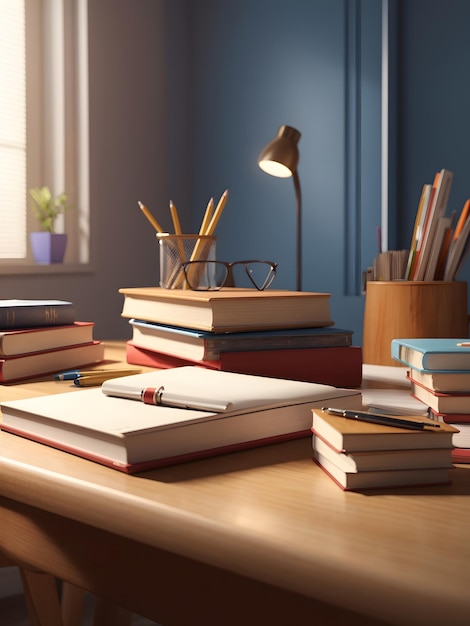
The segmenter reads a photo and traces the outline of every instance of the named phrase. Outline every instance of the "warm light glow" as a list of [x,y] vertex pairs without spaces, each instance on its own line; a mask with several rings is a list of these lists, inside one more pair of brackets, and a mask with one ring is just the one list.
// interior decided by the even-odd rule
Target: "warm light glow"
[[292,176],[292,172],[288,167],[281,163],[275,161],[269,160],[263,160],[259,162],[259,167],[265,172],[273,176],[284,178]]

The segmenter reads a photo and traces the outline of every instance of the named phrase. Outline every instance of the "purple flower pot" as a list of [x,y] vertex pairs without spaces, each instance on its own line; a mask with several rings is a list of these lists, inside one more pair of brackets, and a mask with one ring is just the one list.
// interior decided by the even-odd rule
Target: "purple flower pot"
[[36,263],[41,264],[62,263],[64,258],[67,241],[67,234],[60,233],[38,232],[32,232],[30,235],[30,241],[33,255]]

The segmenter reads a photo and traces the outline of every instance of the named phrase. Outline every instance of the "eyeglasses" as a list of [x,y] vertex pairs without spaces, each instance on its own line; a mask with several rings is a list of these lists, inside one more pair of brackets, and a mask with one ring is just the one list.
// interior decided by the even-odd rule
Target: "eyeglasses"
[[248,286],[252,286],[261,291],[269,287],[275,279],[278,264],[273,262],[260,260],[248,260],[231,262],[203,260],[185,262],[181,264],[189,289],[200,291],[219,290],[223,287],[244,287],[248,281]]

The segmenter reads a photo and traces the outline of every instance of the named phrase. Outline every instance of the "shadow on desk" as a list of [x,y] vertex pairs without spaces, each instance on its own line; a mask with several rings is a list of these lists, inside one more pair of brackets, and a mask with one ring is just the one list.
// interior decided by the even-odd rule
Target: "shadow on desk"
[[[312,450],[311,437],[300,439],[217,456],[193,462],[187,462],[138,474],[142,478],[169,484],[181,482],[188,482],[228,474],[242,472],[252,469],[292,463],[292,472],[302,472],[305,478],[305,472],[322,472],[312,461]],[[384,495],[417,496],[470,496],[470,466],[455,466],[449,473],[451,483],[447,485],[431,486],[409,486],[396,488],[374,489],[355,492],[348,492],[368,497]],[[340,489],[325,473],[322,479],[330,483],[332,488],[336,490]]]
[[216,456],[200,460],[181,463],[151,471],[139,473],[138,476],[146,479],[168,483],[184,482],[204,478],[243,471],[261,467],[293,462],[304,462],[307,467],[313,464],[311,436],[305,438],[249,449],[237,452],[226,453]]

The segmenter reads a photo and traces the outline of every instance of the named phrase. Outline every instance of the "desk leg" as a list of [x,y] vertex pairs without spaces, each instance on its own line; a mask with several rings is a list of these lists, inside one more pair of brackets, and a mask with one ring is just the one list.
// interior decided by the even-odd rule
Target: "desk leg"
[[[62,584],[62,612],[63,626],[80,626],[82,623],[82,618],[84,609],[85,593],[83,590],[65,581]],[[93,626],[131,626],[132,618],[132,613],[123,608],[117,606],[99,597],[94,597]]]
[[0,552],[0,567],[12,567],[16,565],[16,564],[9,560],[4,554]]
[[108,602],[98,597],[96,599],[94,615],[94,626],[130,626],[132,619],[132,613],[122,608]]
[[85,592],[81,589],[63,580],[62,586],[61,603],[62,618],[64,626],[80,626],[82,621],[82,617],[84,605]]
[[56,581],[55,577],[36,571],[28,570],[20,566],[20,571],[23,583],[25,595],[31,626],[63,626],[61,615],[60,604]]

